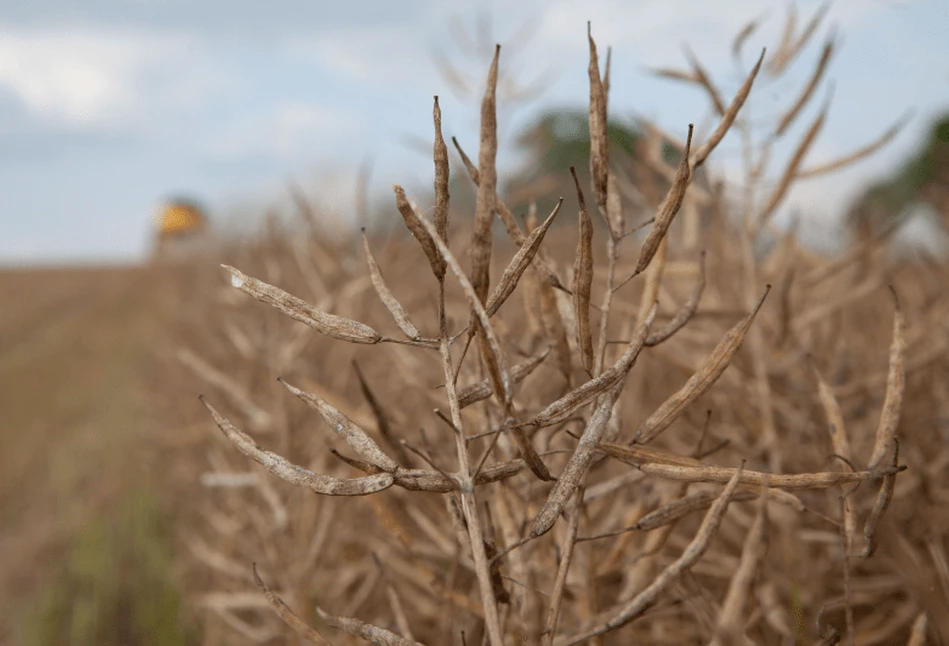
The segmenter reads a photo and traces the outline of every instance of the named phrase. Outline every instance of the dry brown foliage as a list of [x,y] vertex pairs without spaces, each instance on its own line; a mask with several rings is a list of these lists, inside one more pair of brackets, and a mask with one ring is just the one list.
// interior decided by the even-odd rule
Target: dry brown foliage
[[[579,229],[550,227],[561,205],[542,223],[528,216],[526,232],[497,195],[495,85],[503,56],[496,51],[484,97],[478,166],[465,159],[479,199],[471,231],[448,219],[447,158],[435,102],[435,221],[431,221],[396,187],[396,207],[414,238],[365,239],[368,272],[340,260],[355,244],[330,245],[314,231],[294,254],[290,235],[278,232],[228,254],[226,283],[201,274],[178,339],[184,353],[174,395],[201,390],[212,418],[201,423],[197,406],[181,414],[193,440],[175,458],[192,466],[195,489],[185,532],[196,563],[195,601],[208,610],[208,640],[268,643],[300,636],[314,643],[475,644],[902,643],[949,639],[946,501],[949,301],[943,287],[948,271],[887,261],[882,240],[864,241],[841,261],[816,258],[785,234],[762,256],[752,245],[796,179],[826,107],[759,205],[767,150],[751,163],[741,191],[701,191],[691,180],[729,129],[745,130],[740,111],[766,58],[762,54],[728,107],[697,60],[683,77],[711,94],[723,123],[703,142],[684,141],[679,168],[665,168],[666,186],[630,188],[604,155],[608,81],[601,76],[590,32],[591,194],[606,226],[595,228],[578,183]],[[820,22],[821,13],[797,36],[793,17],[766,69],[776,75],[796,56]],[[779,137],[815,89],[792,102],[777,131]],[[496,213],[511,240],[492,240]],[[628,233],[652,216],[652,226],[642,240]],[[889,283],[899,295],[895,315],[886,294]],[[470,249],[470,272],[457,258]],[[736,205],[741,223],[724,217]],[[503,271],[492,291],[491,272]],[[826,55],[813,76],[823,77]]]

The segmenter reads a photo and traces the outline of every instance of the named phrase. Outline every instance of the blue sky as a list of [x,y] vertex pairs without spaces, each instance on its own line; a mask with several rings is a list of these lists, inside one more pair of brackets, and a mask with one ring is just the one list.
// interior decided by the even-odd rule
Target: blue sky
[[[510,144],[514,134],[532,115],[550,106],[583,106],[587,95],[585,27],[589,19],[600,47],[612,44],[614,57],[611,115],[643,114],[676,134],[709,118],[708,107],[700,91],[650,76],[648,66],[684,67],[683,45],[689,43],[727,95],[738,86],[742,75],[729,54],[732,36],[749,18],[764,17],[763,26],[746,45],[744,66],[763,45],[775,46],[787,4],[744,0],[622,0],[490,2],[478,3],[425,0],[325,2],[290,0],[262,3],[245,0],[49,0],[0,4],[0,263],[137,260],[148,252],[154,210],[166,195],[184,193],[204,201],[218,217],[287,205],[283,185],[292,178],[332,216],[345,221],[352,211],[353,178],[364,159],[372,159],[372,188],[378,200],[388,199],[392,182],[417,187],[430,186],[431,162],[409,143],[413,138],[431,139],[431,95],[442,95],[446,135],[455,135],[476,153],[478,100],[490,52],[464,49],[456,34],[473,32],[481,13],[491,14],[486,41],[502,43],[502,66],[521,87],[546,78],[546,90],[534,100],[501,105],[502,175],[519,161]],[[836,87],[830,119],[808,162],[831,158],[871,140],[912,107],[916,117],[891,147],[849,172],[799,186],[787,206],[802,210],[813,229],[832,231],[834,218],[864,182],[891,169],[920,139],[933,115],[949,108],[949,9],[945,0],[835,0],[825,25],[785,82],[772,85],[752,103],[753,116],[765,118],[787,103],[806,79],[824,36],[835,26],[844,38],[829,70]],[[438,60],[450,60],[473,87],[468,94],[454,90],[438,69]],[[739,161],[737,142],[726,140],[712,161],[731,174]],[[798,1],[802,23],[818,6],[817,1]],[[819,101],[812,102],[797,131],[815,114]],[[776,161],[788,151],[778,147]]]

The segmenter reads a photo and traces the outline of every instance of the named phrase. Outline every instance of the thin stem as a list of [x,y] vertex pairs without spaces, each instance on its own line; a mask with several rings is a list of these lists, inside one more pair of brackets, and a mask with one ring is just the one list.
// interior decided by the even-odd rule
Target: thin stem
[[[599,331],[594,359],[594,377],[599,376],[602,372],[605,359],[606,347],[608,343],[607,336],[611,306],[614,289],[615,272],[618,259],[618,241],[611,233],[607,243],[608,267],[606,281],[606,288],[600,309],[601,313]],[[600,210],[605,219],[606,215],[601,206]]]
[[480,591],[489,643],[493,646],[504,646],[503,638],[497,604],[487,557],[476,499],[474,482],[471,474],[467,446],[463,431],[463,424],[450,352],[450,341],[447,331],[444,303],[444,287],[440,292],[439,321],[441,341],[439,347],[442,360],[451,415],[452,424],[460,432],[454,434],[459,467],[457,477],[463,514],[468,528],[470,544]]

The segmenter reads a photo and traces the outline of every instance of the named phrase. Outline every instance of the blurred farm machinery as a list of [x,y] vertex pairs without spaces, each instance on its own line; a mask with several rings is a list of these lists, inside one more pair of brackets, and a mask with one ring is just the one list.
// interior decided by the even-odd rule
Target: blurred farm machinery
[[157,212],[155,240],[153,260],[164,260],[189,256],[195,252],[207,238],[209,227],[207,215],[202,206],[194,200],[182,198],[174,198],[163,203]]

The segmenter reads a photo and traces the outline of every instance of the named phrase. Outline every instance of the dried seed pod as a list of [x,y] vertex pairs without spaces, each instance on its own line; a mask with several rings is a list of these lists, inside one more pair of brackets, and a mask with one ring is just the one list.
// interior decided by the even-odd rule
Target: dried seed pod
[[702,64],[689,47],[685,47],[685,54],[694,72],[694,76],[697,83],[703,87],[708,95],[718,115],[723,116],[726,114],[726,109],[723,101],[719,93],[713,84],[707,72]]
[[441,111],[437,95],[434,99],[433,115],[435,135],[434,137],[433,154],[435,173],[434,185],[435,189],[435,201],[434,218],[435,228],[438,234],[444,242],[448,243],[450,206],[449,181],[450,172],[448,150],[442,134]]
[[756,31],[760,23],[760,19],[755,19],[748,22],[736,35],[732,44],[732,54],[736,59],[740,57],[742,48],[747,39]]
[[649,336],[644,344],[648,347],[653,347],[662,343],[670,338],[683,327],[694,316],[700,302],[706,283],[706,253],[703,249],[700,255],[698,280],[689,298],[677,312],[675,316],[661,329]]
[[[401,469],[396,475],[394,484],[410,491],[422,491],[436,493],[446,493],[457,490],[457,484],[436,471],[413,469]],[[520,460],[485,466],[473,479],[473,485],[478,486],[504,480],[517,475],[523,471],[525,463]]]
[[787,64],[787,58],[790,51],[793,46],[794,39],[794,35],[797,25],[797,9],[796,5],[789,5],[780,41],[775,54],[769,62],[767,67],[768,71],[771,76],[778,76],[783,70]]
[[751,312],[732,328],[727,333],[698,370],[681,389],[670,397],[642,424],[634,437],[634,443],[647,444],[667,428],[680,416],[687,406],[704,394],[718,379],[728,366],[731,360],[740,348],[748,331],[770,290],[770,284]]
[[466,168],[473,182],[477,185],[480,183],[480,174],[476,165],[471,160],[462,148],[456,137],[452,137],[452,141],[462,160],[463,164]]
[[648,266],[681,206],[691,178],[690,156],[689,157],[693,131],[693,125],[690,123],[685,148],[673,183],[658,210],[653,224],[642,246],[640,254],[633,276],[642,273]]
[[741,643],[747,620],[747,605],[752,593],[755,575],[759,562],[764,558],[767,547],[767,508],[769,488],[764,487],[759,499],[756,517],[747,535],[740,557],[738,566],[731,580],[717,621],[716,634],[709,646]]
[[835,41],[835,35],[831,35],[825,43],[821,57],[808,83],[798,98],[789,110],[784,114],[780,120],[775,133],[776,137],[782,136],[787,129],[794,121],[808,101],[812,96],[825,72],[830,59],[833,53]]
[[545,635],[544,646],[552,646],[560,616],[569,571],[576,542],[580,518],[583,514],[583,498],[584,492],[582,488],[577,492],[577,498],[569,517],[567,533],[560,547],[560,561],[546,616],[544,635]]
[[[535,297],[536,313],[543,327],[544,337],[552,345],[556,364],[565,381],[569,386],[572,382],[572,357],[567,336],[566,327],[557,304],[557,295],[552,284],[542,278],[543,273],[536,261],[530,271],[537,286],[536,293],[531,295]],[[536,210],[530,210],[525,222],[528,231],[534,231],[538,225],[536,219]]]
[[691,163],[693,171],[701,166],[727,133],[731,127],[738,113],[749,95],[754,82],[764,59],[765,51],[763,50],[757,62],[740,88],[716,129],[702,145],[698,148],[693,156]]
[[588,21],[589,62],[588,71],[590,86],[589,117],[589,128],[591,148],[590,162],[591,178],[596,194],[597,204],[605,208],[607,202],[609,165],[607,102],[606,93],[600,76],[596,45],[592,37],[591,25]]
[[796,9],[792,4],[782,40],[774,57],[769,62],[769,73],[773,76],[777,76],[783,73],[796,58],[813,35],[826,15],[832,3],[827,0],[820,7],[802,31],[800,36],[795,40],[792,36],[796,26]]
[[[789,490],[821,489],[883,478],[902,471],[906,467],[897,467],[870,471],[844,472],[826,472],[795,474],[775,474],[752,471],[745,471],[742,476],[741,485],[767,486]],[[695,467],[681,466],[657,463],[643,463],[637,465],[642,472],[656,477],[683,482],[726,482],[735,474],[735,469],[709,466]],[[610,455],[622,460],[622,452],[614,446],[608,446],[604,444],[601,448]]]
[[[644,531],[649,531],[668,525],[681,518],[692,513],[708,509],[718,497],[712,491],[700,491],[664,505],[658,509],[643,516],[636,524],[637,529]],[[732,500],[737,501],[753,500],[759,496],[755,492],[735,492]]]
[[[700,491],[674,500],[644,515],[634,524],[628,527],[594,536],[579,537],[578,542],[584,542],[619,536],[634,531],[650,531],[669,526],[681,519],[695,512],[707,510],[717,497],[710,491]],[[759,493],[750,491],[737,491],[731,499],[736,502],[758,499]]]
[[[482,400],[489,398],[493,392],[491,384],[487,379],[459,389],[457,395],[460,408],[464,408]],[[529,375],[549,356],[551,350],[549,346],[542,354],[515,365],[510,370],[511,378],[515,384],[519,383]]]
[[581,634],[571,636],[564,641],[565,646],[571,646],[619,628],[634,620],[655,603],[660,594],[664,591],[686,571],[693,567],[707,550],[723,519],[742,474],[741,466],[734,472],[721,493],[707,512],[694,538],[679,557],[652,580],[650,584],[632,599],[620,607],[608,620]]
[[758,225],[764,225],[769,219],[785,197],[791,185],[804,158],[823,127],[829,108],[829,99],[807,131],[789,161],[781,178],[769,197],[757,220]]
[[385,471],[392,473],[399,469],[399,465],[381,449],[365,430],[361,428],[344,415],[340,411],[318,396],[301,390],[293,386],[282,379],[277,379],[280,383],[319,414],[327,425],[356,452],[369,463]]
[[[823,406],[828,423],[828,429],[834,453],[842,459],[846,464],[853,464],[852,453],[841,409],[831,387],[826,382],[815,365],[811,363],[812,369],[818,382],[819,398]],[[857,525],[857,514],[849,500],[845,500],[843,508],[844,520],[844,533],[848,551],[852,545]]]
[[915,619],[912,625],[911,633],[906,646],[925,646],[928,623],[928,616],[926,612],[921,612]]
[[331,646],[330,642],[325,639],[314,629],[297,616],[282,599],[278,596],[263,582],[258,573],[256,563],[252,565],[253,576],[256,584],[264,595],[278,617],[301,636],[317,646]]
[[384,582],[387,600],[390,608],[395,616],[397,626],[403,637],[410,641],[414,641],[414,637],[400,597],[397,592],[382,562],[376,553],[372,552],[373,559],[380,576]]
[[538,296],[541,318],[545,333],[545,338],[552,342],[558,369],[568,385],[573,383],[573,361],[567,334],[566,324],[557,303],[557,294],[552,286],[545,282],[541,281]]
[[869,558],[875,553],[877,546],[875,535],[877,527],[892,500],[895,489],[895,481],[899,466],[899,443],[894,440],[893,456],[891,466],[892,473],[883,478],[883,482],[873,509],[864,526],[865,548],[860,558]]
[[370,624],[355,618],[332,616],[319,606],[315,606],[316,611],[322,621],[334,628],[379,646],[424,646],[417,642],[405,638],[389,630]]
[[402,465],[410,464],[405,448],[399,440],[395,437],[386,414],[377,398],[370,387],[358,364],[353,360],[353,367],[360,385],[360,389],[370,408],[376,421],[379,433]]
[[892,341],[890,352],[886,394],[868,466],[871,471],[880,463],[890,449],[900,420],[903,399],[906,383],[904,360],[906,347],[905,320],[896,292],[891,288],[895,308]]
[[273,416],[253,402],[247,389],[230,375],[214,367],[190,350],[186,349],[180,349],[177,354],[179,361],[191,370],[205,382],[217,388],[248,418],[252,430],[259,431],[271,431],[273,427]]
[[694,71],[686,71],[672,68],[662,67],[653,67],[648,70],[648,72],[656,76],[672,80],[681,81],[689,83],[697,83],[698,79]]
[[679,455],[660,450],[653,449],[640,445],[626,446],[605,442],[600,446],[601,450],[631,465],[638,466],[645,464],[663,464],[692,467],[702,467],[701,463],[697,458]]
[[532,231],[505,270],[487,301],[486,310],[489,317],[493,316],[514,290],[524,272],[531,263],[540,247],[546,234],[562,206],[563,198],[561,198],[543,224]]
[[607,184],[608,184],[607,201],[606,206],[607,222],[611,237],[615,240],[621,240],[625,233],[625,220],[623,214],[622,203],[618,181],[614,174],[610,173]]
[[386,472],[386,471],[374,465],[364,461],[349,457],[341,453],[334,448],[330,448],[330,453],[335,457],[346,464],[358,470],[368,474],[373,475]]
[[830,161],[816,166],[798,171],[796,175],[796,179],[806,179],[830,173],[850,165],[867,157],[883,147],[893,139],[903,128],[909,122],[912,111],[905,114],[876,140],[852,152]]
[[577,191],[579,206],[579,237],[575,257],[572,286],[574,313],[576,322],[578,347],[580,351],[582,365],[587,372],[592,374],[593,364],[593,342],[590,321],[590,306],[594,270],[592,241],[593,233],[592,221],[587,211],[583,195],[575,169],[571,166],[571,170]]
[[530,532],[531,537],[538,537],[550,530],[568,502],[580,486],[583,479],[586,475],[610,418],[613,406],[621,391],[621,386],[617,385],[602,397],[588,423],[577,447],[547,498],[543,507],[534,520]]
[[264,303],[272,306],[294,319],[303,323],[330,337],[355,343],[373,344],[381,342],[384,338],[370,327],[357,321],[320,311],[304,301],[278,288],[246,275],[234,268],[226,265],[220,265],[230,273],[232,286]]
[[576,411],[596,397],[605,393],[615,386],[629,373],[645,343],[651,325],[654,320],[658,307],[655,303],[646,318],[641,322],[623,354],[616,363],[597,377],[572,390],[548,406],[537,415],[521,425],[540,428],[559,423],[574,415]]
[[[509,209],[497,194],[495,194],[495,205],[497,212],[505,226],[507,232],[512,241],[519,246],[523,246],[526,240],[525,234]],[[566,290],[557,274],[554,264],[544,255],[543,250],[540,250],[534,260],[534,266],[543,278],[546,283],[557,289]],[[453,142],[462,158],[474,184],[480,188],[480,174],[471,162],[454,137]]]
[[402,306],[389,289],[385,282],[378,264],[371,251],[367,237],[363,230],[363,241],[370,275],[370,279],[375,290],[380,299],[392,316],[401,331],[410,339],[419,340],[421,336],[420,332],[410,319]]
[[496,95],[500,46],[497,45],[489,73],[487,87],[481,106],[481,119],[479,161],[479,180],[476,201],[474,229],[470,253],[471,257],[471,284],[481,303],[486,302],[490,281],[490,266],[492,239],[492,229],[496,207],[497,174],[496,167],[497,140]]
[[210,412],[215,422],[227,438],[243,453],[263,466],[271,473],[292,484],[310,489],[316,493],[324,495],[347,496],[358,496],[371,494],[389,488],[394,482],[394,475],[385,473],[364,477],[349,479],[341,479],[314,473],[300,466],[291,463],[281,456],[260,448],[252,438],[233,426],[230,421],[222,416],[201,397],[201,401]]
[[810,363],[818,383],[819,398],[824,409],[828,424],[828,430],[834,453],[848,462],[852,462],[852,453],[840,405],[831,388],[815,365]]
[[439,281],[443,280],[445,272],[444,262],[438,254],[433,243],[431,234],[426,231],[420,224],[418,215],[407,198],[401,186],[393,185],[396,198],[396,205],[405,222],[406,226],[419,243],[428,259],[434,275]]
[[509,417],[504,424],[510,431],[515,444],[519,451],[522,458],[534,475],[543,481],[550,481],[554,480],[549,471],[546,465],[537,453],[531,442],[530,438],[522,427],[515,426],[515,421],[513,417]]

